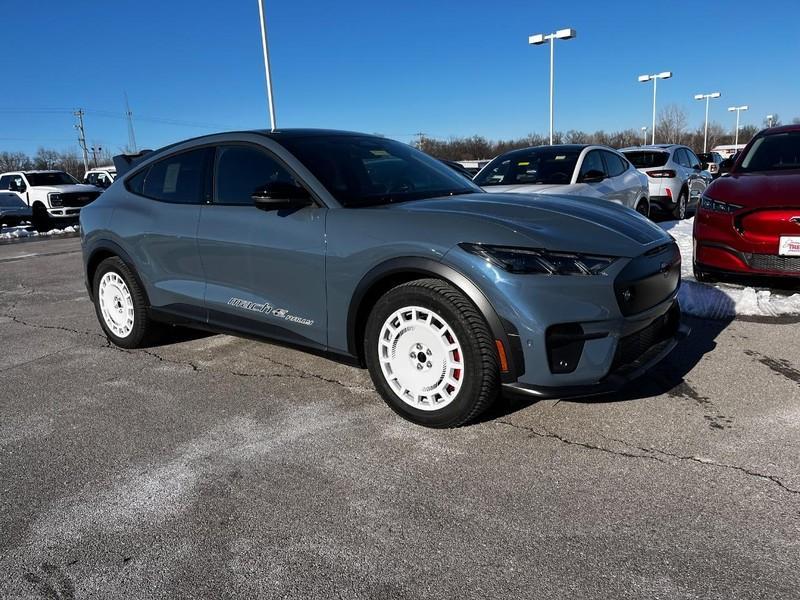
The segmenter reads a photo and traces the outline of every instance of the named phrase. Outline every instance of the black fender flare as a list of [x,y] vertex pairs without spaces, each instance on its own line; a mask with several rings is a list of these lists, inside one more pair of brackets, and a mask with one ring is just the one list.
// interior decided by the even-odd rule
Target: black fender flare
[[147,289],[144,285],[138,273],[135,263],[128,253],[118,243],[106,239],[102,239],[91,244],[84,252],[85,262],[84,267],[85,283],[90,299],[94,302],[93,291],[93,283],[90,277],[89,269],[94,257],[100,252],[112,254],[121,259],[130,269],[136,279],[136,282],[144,294],[148,305],[150,304]]
[[471,300],[485,319],[495,340],[499,340],[505,348],[508,365],[508,371],[501,374],[503,382],[516,381],[524,372],[524,360],[519,335],[514,325],[499,316],[481,289],[462,273],[451,267],[433,259],[420,257],[398,257],[386,261],[374,267],[363,276],[352,295],[348,311],[347,322],[348,350],[353,356],[360,356],[359,342],[357,338],[358,318],[363,300],[376,283],[393,276],[411,274],[442,279],[455,286]]

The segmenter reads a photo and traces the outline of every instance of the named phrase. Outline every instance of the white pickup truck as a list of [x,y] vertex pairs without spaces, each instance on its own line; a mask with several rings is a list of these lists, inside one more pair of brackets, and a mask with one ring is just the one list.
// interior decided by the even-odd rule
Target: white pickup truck
[[81,208],[96,199],[103,190],[95,186],[80,184],[68,173],[61,171],[20,171],[0,174],[0,192],[5,191],[16,194],[22,201],[32,209],[34,225],[48,225],[54,220],[74,219],[78,216]]

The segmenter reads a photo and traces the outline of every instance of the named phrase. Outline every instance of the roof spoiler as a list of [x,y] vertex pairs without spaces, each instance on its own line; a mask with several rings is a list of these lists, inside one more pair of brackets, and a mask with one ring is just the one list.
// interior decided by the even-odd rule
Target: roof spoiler
[[121,154],[113,157],[113,162],[116,169],[116,177],[119,178],[132,169],[135,165],[144,160],[146,156],[153,152],[153,150],[146,149],[134,154]]

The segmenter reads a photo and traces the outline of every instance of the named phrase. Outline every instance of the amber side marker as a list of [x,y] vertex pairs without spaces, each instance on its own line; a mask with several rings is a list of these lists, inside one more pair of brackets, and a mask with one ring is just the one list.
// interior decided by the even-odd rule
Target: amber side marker
[[504,346],[501,340],[497,339],[495,340],[500,362],[500,369],[502,373],[508,373],[509,371],[508,363],[506,354]]

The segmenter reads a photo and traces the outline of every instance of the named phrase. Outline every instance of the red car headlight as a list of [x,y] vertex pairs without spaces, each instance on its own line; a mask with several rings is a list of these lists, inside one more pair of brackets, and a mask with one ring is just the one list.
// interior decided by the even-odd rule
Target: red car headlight
[[701,210],[717,213],[730,214],[735,212],[743,208],[742,206],[730,203],[727,203],[715,200],[704,194],[701,199],[700,206]]

